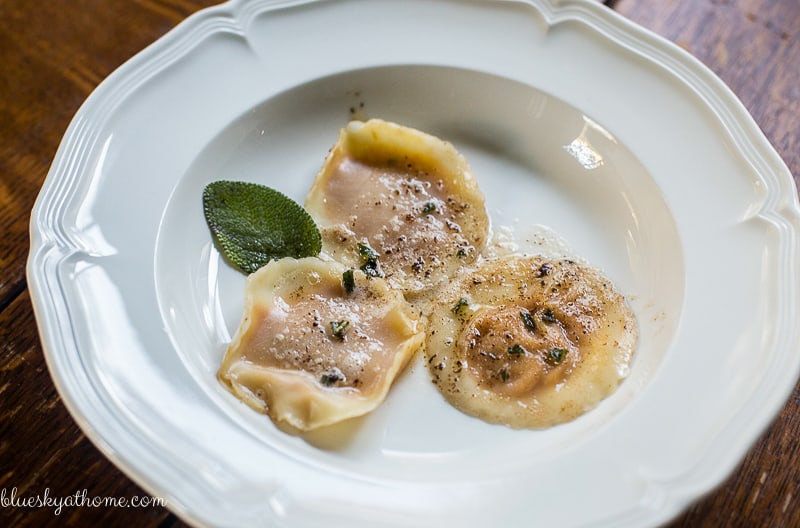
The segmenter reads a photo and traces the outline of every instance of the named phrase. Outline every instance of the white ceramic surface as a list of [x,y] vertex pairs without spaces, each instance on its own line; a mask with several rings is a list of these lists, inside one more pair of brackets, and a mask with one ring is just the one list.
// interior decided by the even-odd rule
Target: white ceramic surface
[[[782,405],[798,379],[798,234],[800,211],[792,176],[735,97],[714,75],[681,50],[590,1],[347,0],[333,1],[233,1],[198,13],[112,74],[87,100],[68,129],[32,214],[29,284],[48,364],[61,396],[84,431],[110,459],[187,521],[208,526],[475,526],[646,526],[664,522],[727,476]],[[399,380],[384,405],[367,417],[303,438],[286,435],[227,393],[213,376],[241,315],[243,277],[223,263],[211,244],[200,206],[203,185],[218,178],[263,182],[301,201],[339,128],[353,117],[383,117],[448,138],[467,156],[486,195],[493,222],[524,234],[533,225],[546,225],[567,240],[575,253],[605,270],[631,299],[642,329],[639,350],[629,376],[617,393],[577,421],[543,431],[515,431],[465,417],[443,402],[418,360]]]

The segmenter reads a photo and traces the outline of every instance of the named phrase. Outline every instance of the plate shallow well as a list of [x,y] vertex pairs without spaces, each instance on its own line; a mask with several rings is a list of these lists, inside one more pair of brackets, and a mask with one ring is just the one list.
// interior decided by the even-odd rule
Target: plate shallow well
[[[797,200],[790,173],[730,91],[687,54],[591,2],[347,1],[336,2],[235,1],[197,14],[111,75],[84,104],[68,130],[33,213],[29,280],[49,368],[63,399],[85,432],[115,463],[187,521],[202,525],[320,526],[347,522],[354,526],[486,525],[637,526],[661,523],[725,478],[777,411],[797,380]],[[629,378],[611,398],[575,422],[543,431],[514,431],[467,418],[444,403],[417,357],[376,413],[306,438],[288,436],[229,395],[213,378],[226,345],[239,322],[244,281],[213,250],[200,205],[203,185],[217,179],[250,180],[273,186],[300,202],[341,126],[351,118],[379,117],[425,130],[453,142],[472,164],[496,227],[544,224],[566,239],[574,252],[605,271],[631,300],[643,330]]]
[[[637,395],[665,355],[682,309],[684,278],[682,254],[675,224],[657,186],[641,164],[605,130],[568,105],[518,82],[466,70],[426,66],[394,66],[361,70],[324,78],[273,97],[227,126],[200,154],[176,187],[162,222],[156,260],[156,282],[160,308],[177,352],[197,381],[227,413],[240,416],[244,427],[267,442],[286,443],[302,455],[352,467],[361,472],[403,478],[452,477],[519,467],[520,461],[506,454],[512,448],[528,463],[569,443],[586,440],[587,428],[599,428]],[[437,393],[418,357],[381,410],[372,416],[309,437],[334,451],[318,451],[286,436],[226,393],[215,377],[223,353],[242,317],[244,276],[227,266],[214,249],[197,203],[207,182],[226,178],[260,182],[282,190],[301,203],[325,155],[354,108],[362,117],[373,115],[402,122],[451,140],[469,159],[487,197],[487,204],[496,222],[524,234],[526,228],[546,223],[580,244],[574,251],[603,267],[634,298],[641,320],[644,346],[625,390],[575,425],[534,432],[487,426],[450,408]],[[575,150],[578,142],[585,153],[585,160]]]

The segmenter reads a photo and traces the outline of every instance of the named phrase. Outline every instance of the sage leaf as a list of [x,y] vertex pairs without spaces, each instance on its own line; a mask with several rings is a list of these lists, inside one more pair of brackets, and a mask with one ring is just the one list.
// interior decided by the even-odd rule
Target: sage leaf
[[272,260],[288,257],[299,258],[318,255],[321,250],[321,235],[314,221],[301,206],[277,190],[255,183],[236,181],[217,181],[206,185],[203,194],[203,204],[204,214],[216,247],[227,261],[238,270],[246,274],[252,273]]

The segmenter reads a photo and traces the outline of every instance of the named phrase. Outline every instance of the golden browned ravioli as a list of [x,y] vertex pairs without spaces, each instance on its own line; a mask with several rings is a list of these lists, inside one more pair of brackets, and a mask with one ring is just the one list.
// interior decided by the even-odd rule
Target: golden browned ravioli
[[382,279],[369,277],[359,270],[354,271],[339,263],[309,257],[301,259],[286,258],[271,262],[248,277],[246,286],[244,316],[218,372],[219,380],[239,398],[257,411],[266,413],[277,423],[283,422],[297,429],[306,431],[368,413],[383,401],[394,379],[424,340],[424,330],[400,292],[394,290]]
[[336,260],[375,276],[385,277],[392,286],[412,295],[428,291],[452,276],[463,266],[474,263],[486,245],[489,223],[483,196],[465,159],[451,144],[420,131],[377,119],[364,122],[354,121],[344,128],[317,176],[305,202],[305,207],[320,226],[323,238],[323,252]]
[[492,423],[505,424],[515,428],[541,428],[572,420],[595,406],[615,390],[628,371],[638,337],[638,327],[633,313],[609,280],[596,270],[567,259],[549,259],[538,256],[509,256],[483,262],[474,270],[464,274],[441,293],[431,315],[426,342],[426,360],[435,384],[449,402],[464,412]]

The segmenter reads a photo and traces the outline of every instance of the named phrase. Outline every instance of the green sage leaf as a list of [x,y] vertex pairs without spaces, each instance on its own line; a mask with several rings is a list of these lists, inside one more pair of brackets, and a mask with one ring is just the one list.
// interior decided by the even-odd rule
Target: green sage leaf
[[230,264],[245,274],[252,273],[272,260],[288,257],[299,258],[318,255],[321,250],[321,235],[314,221],[301,206],[280,192],[266,186],[248,182],[230,181],[217,181],[206,185],[203,195],[204,214],[217,248]]

